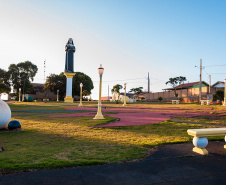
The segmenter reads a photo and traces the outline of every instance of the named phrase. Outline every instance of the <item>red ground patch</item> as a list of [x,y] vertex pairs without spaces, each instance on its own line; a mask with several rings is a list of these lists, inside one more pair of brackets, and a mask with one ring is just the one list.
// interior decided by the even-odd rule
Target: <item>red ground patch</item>
[[[119,120],[118,122],[112,123],[109,124],[96,126],[97,127],[114,127],[133,126],[146,125],[155,123],[159,123],[170,119],[174,117],[193,117],[200,116],[211,115],[213,111],[212,108],[208,108],[192,109],[193,108],[185,109],[176,107],[174,108],[171,107],[167,108],[155,108],[133,107],[123,107],[121,108],[110,108],[104,109],[103,107],[102,111],[103,115],[118,118]],[[81,117],[90,116],[94,117],[97,110],[97,108],[75,107],[69,107],[71,108],[66,108],[66,110],[79,110],[92,111],[94,112],[75,113],[47,116],[48,117]],[[216,112],[221,113],[217,115],[226,115],[226,111],[213,110]],[[107,112],[117,112],[117,114],[104,114]]]

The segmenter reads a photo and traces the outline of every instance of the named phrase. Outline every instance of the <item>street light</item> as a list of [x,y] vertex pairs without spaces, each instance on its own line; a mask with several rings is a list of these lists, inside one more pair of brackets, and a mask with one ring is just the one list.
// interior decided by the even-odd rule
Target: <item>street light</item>
[[126,101],[126,83],[124,83],[125,94],[124,95],[124,102],[123,106],[127,106]]
[[99,68],[98,67],[98,72],[100,77],[99,90],[99,97],[98,106],[98,110],[96,116],[92,119],[105,119],[102,114],[101,109],[102,104],[101,103],[101,96],[102,82],[102,77],[104,70],[104,69],[101,64]]
[[22,101],[24,101],[24,99],[25,93],[24,95],[25,91],[25,80],[24,78],[23,90]]
[[83,106],[82,103],[82,89],[83,85],[84,84],[80,83],[80,104],[77,106],[82,107]]
[[21,102],[21,98],[20,100],[21,96],[21,88],[19,88],[19,102]]
[[57,103],[59,100],[59,90],[57,90]]
[[226,106],[226,78],[224,82],[225,82],[225,89],[224,92],[225,90],[224,97],[224,102],[223,106]]

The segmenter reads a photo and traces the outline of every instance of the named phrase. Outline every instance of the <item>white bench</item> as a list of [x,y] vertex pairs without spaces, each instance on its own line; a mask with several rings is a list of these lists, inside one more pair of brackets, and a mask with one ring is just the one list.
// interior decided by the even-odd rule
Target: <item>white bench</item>
[[[208,141],[206,137],[211,136],[225,136],[225,142],[226,140],[226,128],[206,128],[204,129],[188,129],[187,131],[188,135],[194,136],[193,141],[194,146],[193,151],[202,155],[207,155],[208,153],[208,151],[204,148],[208,145]],[[226,148],[226,145],[224,145],[224,148]]]
[[203,105],[205,104],[205,101],[207,105],[210,105],[210,100],[200,100],[202,106]]
[[45,102],[49,101],[49,99],[43,99],[44,103]]
[[179,104],[179,100],[172,100],[172,104]]

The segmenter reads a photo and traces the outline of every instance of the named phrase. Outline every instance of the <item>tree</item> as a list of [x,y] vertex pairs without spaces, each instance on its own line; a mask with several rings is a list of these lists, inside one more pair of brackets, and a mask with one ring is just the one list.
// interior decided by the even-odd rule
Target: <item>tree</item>
[[1,69],[0,70],[0,83],[4,83],[5,85],[10,86],[10,77],[9,72],[5,71],[7,70]]
[[115,84],[111,90],[112,94],[115,92],[117,92],[120,96],[120,92],[119,91],[123,88],[122,85],[118,84],[116,84],[116,86]]
[[134,88],[130,89],[129,93],[130,92],[133,92],[138,95],[142,92],[143,87],[137,87],[139,88]]
[[83,90],[85,91],[86,89],[87,93],[86,91],[86,96],[90,95],[91,94],[91,90],[94,88],[92,80],[89,76],[81,72],[76,72],[75,76],[73,78],[73,84],[72,86],[73,90],[72,94],[74,95],[78,95],[79,97],[80,93],[80,83],[84,84],[83,85]]
[[3,93],[9,93],[11,89],[9,86],[3,83],[0,83],[0,94]]
[[89,94],[87,90],[84,90],[82,93],[83,96],[89,96],[90,94],[90,92]]
[[66,93],[66,75],[65,77],[64,73],[60,73],[59,75],[53,74],[52,74],[49,76],[48,76],[44,85],[44,90],[45,90],[49,89],[50,91],[55,93],[56,95],[58,89],[59,91],[59,99],[63,99]]
[[0,93],[5,93],[3,92],[8,93],[9,93],[11,89],[10,87],[10,83],[9,80],[10,76],[8,72],[3,69],[0,69]]
[[176,90],[176,86],[181,84],[188,79],[185,78],[187,77],[180,76],[179,77],[169,78],[169,82],[168,80],[165,84],[168,85],[169,84],[170,85],[174,88],[175,92],[175,96],[177,97]]
[[[52,74],[51,75],[47,77],[46,83],[44,84],[44,88],[45,90],[48,89],[52,92],[57,93],[57,90],[59,90],[59,97],[62,101],[66,93],[66,75],[65,77],[64,73],[60,73],[60,75]],[[93,83],[90,77],[87,75],[81,72],[76,72],[75,76],[73,77],[72,88],[72,94],[73,96],[78,95],[79,97],[80,93],[80,83],[83,83],[83,90],[86,91],[86,96],[90,95],[91,94],[91,90],[94,88]]]
[[220,90],[217,90],[213,96],[214,101],[218,100],[222,101],[224,98],[224,91]]
[[18,92],[20,87],[22,89],[24,93],[27,92],[31,92],[33,87],[30,81],[33,81],[34,77],[36,74],[38,70],[37,66],[29,61],[25,61],[17,64],[11,64],[8,69],[8,73],[10,74],[10,79],[13,85],[14,89],[16,89],[16,92]]
[[17,66],[19,70],[20,74],[20,77],[28,79],[32,81],[33,81],[34,77],[36,74],[38,70],[37,66],[33,64],[29,61],[25,61],[25,62],[18,63]]

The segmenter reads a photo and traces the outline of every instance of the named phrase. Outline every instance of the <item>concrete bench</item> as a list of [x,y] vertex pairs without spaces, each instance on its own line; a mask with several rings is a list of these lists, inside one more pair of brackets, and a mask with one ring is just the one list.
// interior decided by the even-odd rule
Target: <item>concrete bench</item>
[[[208,141],[206,137],[211,136],[225,136],[225,142],[226,140],[226,128],[206,128],[204,129],[188,129],[187,131],[188,135],[194,136],[193,141],[194,146],[193,151],[202,155],[207,155],[208,153],[208,151],[204,148],[208,145]],[[224,145],[224,148],[226,148],[226,145]]]
[[172,104],[179,104],[179,100],[172,100]]
[[207,105],[210,105],[210,100],[200,100],[202,106],[203,105],[205,104],[205,101]]

